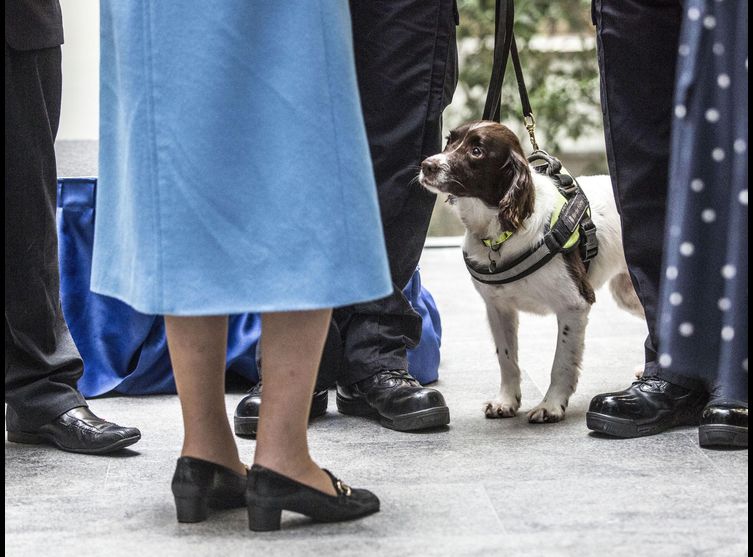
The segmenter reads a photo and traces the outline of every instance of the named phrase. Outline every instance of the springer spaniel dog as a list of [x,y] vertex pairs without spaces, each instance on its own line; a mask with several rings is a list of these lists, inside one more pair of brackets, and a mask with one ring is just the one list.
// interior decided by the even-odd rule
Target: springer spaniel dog
[[[583,356],[585,332],[589,312],[595,300],[594,291],[609,281],[611,292],[620,307],[640,317],[645,316],[628,274],[622,245],[620,221],[608,175],[577,178],[590,203],[591,218],[596,227],[598,254],[586,265],[577,250],[558,254],[546,264],[522,278],[506,284],[488,284],[473,280],[474,285],[486,303],[488,319],[496,346],[501,375],[501,384],[498,395],[483,404],[486,418],[502,418],[515,416],[521,405],[521,374],[518,362],[518,311],[540,314],[556,313],[558,323],[558,338],[549,387],[542,401],[528,412],[529,423],[560,422],[577,383]],[[466,228],[463,247],[468,263],[480,266],[503,267],[541,243],[558,199],[558,190],[552,177],[535,172],[526,159],[518,139],[510,129],[498,123],[484,121],[467,124],[451,131],[444,151],[423,161],[418,182],[425,188],[437,194],[449,194],[448,200]],[[489,242],[503,238],[504,242],[492,250]]]

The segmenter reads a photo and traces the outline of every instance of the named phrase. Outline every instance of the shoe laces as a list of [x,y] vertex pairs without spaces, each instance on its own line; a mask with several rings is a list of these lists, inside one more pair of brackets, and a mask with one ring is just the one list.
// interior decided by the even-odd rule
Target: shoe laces
[[645,392],[664,392],[666,384],[666,381],[653,377],[641,377],[632,384],[637,385],[639,389]]
[[391,380],[396,380],[402,382],[406,382],[412,385],[418,385],[418,381],[410,375],[408,371],[399,369],[400,370],[386,370],[379,373],[378,376],[380,382],[388,382]]

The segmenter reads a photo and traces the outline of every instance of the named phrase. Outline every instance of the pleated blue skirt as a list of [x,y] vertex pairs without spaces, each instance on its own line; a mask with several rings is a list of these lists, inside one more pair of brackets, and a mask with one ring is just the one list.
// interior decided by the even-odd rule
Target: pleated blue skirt
[[305,2],[235,1],[187,3],[175,0],[128,2],[109,0],[101,3],[100,153],[91,290],[123,301],[144,314],[204,315],[327,308],[380,298],[392,292],[370,157],[357,91],[348,0],[309,0]]

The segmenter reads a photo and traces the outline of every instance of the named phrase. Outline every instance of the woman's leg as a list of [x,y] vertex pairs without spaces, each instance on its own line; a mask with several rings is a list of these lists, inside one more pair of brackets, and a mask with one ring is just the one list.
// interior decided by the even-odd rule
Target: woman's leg
[[327,493],[334,495],[335,491],[330,479],[313,461],[309,453],[307,441],[307,428],[312,394],[331,315],[331,310],[267,313],[262,316],[262,350],[264,365],[264,392],[261,406],[255,457],[255,463],[270,469]]
[[198,317],[181,317],[165,316],[169,349],[182,410],[184,426],[184,441],[181,455],[193,457],[219,464],[245,475],[245,469],[239,458],[237,447],[228,420],[225,404],[225,374],[228,321],[227,316]]

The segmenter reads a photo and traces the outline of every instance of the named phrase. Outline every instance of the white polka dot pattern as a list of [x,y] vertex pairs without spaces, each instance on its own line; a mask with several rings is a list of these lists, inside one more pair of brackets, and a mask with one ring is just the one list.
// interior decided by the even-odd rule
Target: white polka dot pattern
[[[659,340],[658,363],[669,376],[700,378],[714,382],[709,374],[729,375],[736,388],[732,390],[747,401],[747,315],[747,270],[748,138],[747,105],[748,90],[747,73],[747,0],[684,0],[685,16],[677,46],[677,86],[671,110],[672,123],[669,192],[667,207],[665,266],[660,299],[661,312],[656,316]],[[741,390],[735,375],[744,378],[745,388]],[[721,387],[716,396],[729,395]],[[728,379],[719,379],[723,387]]]
[[721,271],[722,275],[725,279],[730,280],[734,278],[737,274],[737,270],[735,266],[731,264],[728,264],[723,267]]
[[704,223],[711,223],[715,221],[716,219],[716,213],[713,209],[709,208],[703,210],[701,214],[701,218]]
[[688,257],[694,254],[695,248],[693,244],[689,242],[683,242],[680,246],[680,253],[684,256]]

